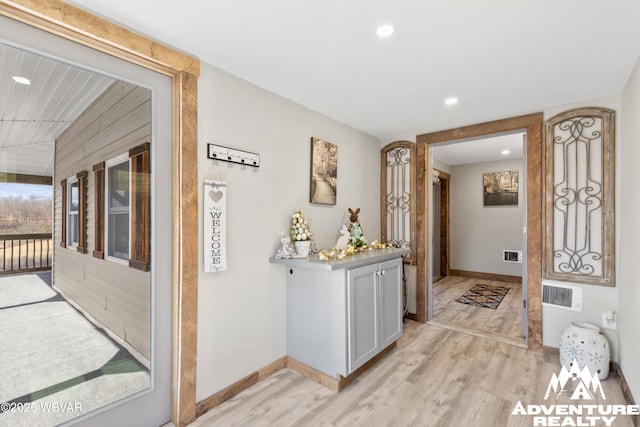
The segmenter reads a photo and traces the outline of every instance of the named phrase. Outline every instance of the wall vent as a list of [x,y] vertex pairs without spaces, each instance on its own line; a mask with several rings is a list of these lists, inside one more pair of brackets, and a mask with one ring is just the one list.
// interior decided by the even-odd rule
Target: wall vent
[[522,263],[522,257],[523,259],[522,251],[518,250],[503,250],[503,261],[505,262],[518,263]]
[[582,311],[582,289],[578,287],[567,285],[553,284],[543,283],[542,292],[542,305],[550,306],[575,311]]

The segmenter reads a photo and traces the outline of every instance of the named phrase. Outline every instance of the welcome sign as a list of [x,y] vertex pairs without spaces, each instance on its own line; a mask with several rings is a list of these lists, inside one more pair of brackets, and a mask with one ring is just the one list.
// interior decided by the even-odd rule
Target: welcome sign
[[203,241],[204,247],[204,268],[205,272],[214,272],[226,270],[227,266],[226,241],[226,205],[227,187],[226,182],[219,181],[205,180],[204,187],[204,237]]

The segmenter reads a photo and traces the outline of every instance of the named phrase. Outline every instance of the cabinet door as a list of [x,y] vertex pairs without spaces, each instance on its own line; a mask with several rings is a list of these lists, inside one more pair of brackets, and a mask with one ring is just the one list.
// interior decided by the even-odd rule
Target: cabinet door
[[389,261],[380,264],[379,284],[380,320],[380,333],[381,349],[383,349],[401,337],[403,326],[402,322],[403,312],[402,279],[402,262],[400,258],[395,260]]
[[377,279],[378,264],[375,264],[347,271],[348,314],[348,350],[349,372],[350,374],[377,354],[380,349],[378,319],[377,309],[379,296],[377,290]]

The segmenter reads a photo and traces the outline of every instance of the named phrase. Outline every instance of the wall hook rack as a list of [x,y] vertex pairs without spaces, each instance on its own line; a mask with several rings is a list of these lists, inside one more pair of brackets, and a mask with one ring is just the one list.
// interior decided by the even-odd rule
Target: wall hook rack
[[215,165],[219,161],[228,162],[230,168],[233,163],[242,165],[242,170],[245,170],[247,166],[253,167],[255,172],[260,165],[260,158],[259,154],[218,145],[209,143],[208,148],[207,157],[213,160]]

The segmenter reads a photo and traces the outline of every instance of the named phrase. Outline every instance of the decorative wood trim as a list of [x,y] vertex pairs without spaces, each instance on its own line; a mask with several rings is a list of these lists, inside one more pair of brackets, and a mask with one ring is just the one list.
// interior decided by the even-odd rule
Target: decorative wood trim
[[548,346],[543,346],[542,351],[542,353],[547,354],[553,356],[558,356],[559,358],[559,348]]
[[[544,123],[544,159],[545,177],[543,190],[545,207],[544,216],[544,242],[543,275],[547,279],[607,286],[615,286],[615,111],[610,109],[594,107],[587,107],[570,110],[551,117]],[[554,211],[556,204],[554,188],[554,146],[555,140],[554,127],[560,123],[573,119],[580,118],[598,118],[602,121],[601,144],[601,163],[598,168],[602,176],[601,189],[593,198],[599,197],[601,203],[602,221],[600,229],[597,234],[601,235],[601,247],[595,248],[589,245],[602,260],[602,274],[598,276],[587,274],[555,271],[554,266],[555,251],[554,242]],[[590,155],[589,160],[585,159],[585,163],[595,162]],[[565,224],[560,224],[561,229]],[[590,240],[589,243],[596,243]]]
[[417,314],[411,313],[406,313],[404,317],[409,320],[417,321]]
[[522,284],[522,276],[516,276],[497,274],[483,272],[479,272],[460,270],[450,269],[450,275],[472,278],[491,281],[499,281]]
[[173,78],[174,91],[173,156],[173,284],[173,322],[174,328],[173,367],[174,371],[172,420],[178,427],[182,427],[196,420],[196,385],[198,297],[198,213],[197,120],[197,76],[186,72],[182,72]]
[[66,248],[67,221],[67,179],[65,179],[60,182],[61,188],[61,207],[62,205],[61,214],[61,234],[60,247]]
[[221,404],[247,389],[277,372],[287,367],[287,357],[283,357],[257,371],[252,373],[240,380],[227,387],[221,391],[197,403],[196,408],[196,416],[199,417],[215,407]]
[[429,150],[427,145],[420,142],[417,146],[416,155],[417,159],[416,168],[416,231],[417,235],[416,262],[417,271],[416,278],[417,287],[416,292],[416,320],[422,323],[426,323],[429,317],[428,308],[428,259],[429,255],[428,246],[428,219],[427,212],[428,206],[427,197],[430,193],[427,187],[431,187],[431,182],[427,183],[429,159]]
[[173,89],[173,135],[172,139],[173,155],[173,237],[172,318],[173,322],[172,381],[172,421],[179,427],[187,425],[195,419],[196,411],[197,298],[198,247],[197,242],[198,206],[197,173],[197,78],[200,72],[200,62],[195,59],[59,0],[49,0],[45,2],[38,0],[0,0],[0,14],[60,36],[171,77]]
[[303,376],[324,386],[335,392],[340,392],[339,384],[339,380],[338,380],[315,369],[297,360],[287,356],[287,368],[291,369]]
[[219,392],[196,404],[196,419],[211,409],[223,403],[259,382],[258,373],[255,372],[236,382]]
[[78,181],[79,204],[78,209],[78,245],[76,249],[78,253],[87,254],[87,182],[88,172],[85,170],[75,174]]
[[450,275],[450,175],[444,172],[434,168],[439,174],[441,189],[441,194],[440,201],[441,205],[440,220],[441,229],[440,238],[440,263],[441,275],[444,277]]
[[198,60],[168,47],[158,42],[151,40],[61,0],[48,0],[44,2],[40,0],[1,0],[0,5],[1,14],[79,43],[135,64],[172,76],[175,70],[182,71],[198,76],[200,72],[200,64]]
[[97,258],[104,259],[104,227],[105,205],[105,162],[103,161],[93,166],[94,178],[94,247],[93,256]]
[[527,260],[527,321],[528,349],[536,351],[541,351],[543,345],[542,336],[542,299],[541,295],[542,285],[542,184],[543,175],[542,156],[543,147],[542,140],[542,121],[532,124],[526,128],[527,142]]
[[[433,143],[473,138],[525,129],[527,137],[527,271],[528,349],[538,351],[542,351],[542,307],[541,302],[542,256],[541,252],[542,236],[542,132],[543,113],[535,113],[527,115],[421,135],[417,136],[419,164],[424,165],[424,169],[418,168],[418,192],[417,223],[425,222],[419,227],[418,270],[418,307],[425,306],[425,312],[428,305],[426,299],[428,283],[427,267],[429,254],[426,248],[429,237],[428,227],[426,223],[428,199],[431,190],[425,184],[428,177],[427,169],[429,164],[429,145]],[[421,319],[419,311],[417,319]],[[424,163],[419,157],[424,157]]]
[[130,163],[131,191],[132,197],[130,221],[131,238],[130,245],[129,267],[144,271],[150,271],[150,243],[151,239],[150,234],[151,230],[150,193],[150,181],[151,177],[150,162],[150,144],[148,142],[129,150]]
[[[636,405],[635,401],[625,377],[624,377],[622,369],[618,362],[611,362],[611,367],[610,371],[616,376],[618,377],[618,381],[622,389],[623,395],[625,399],[625,403],[628,405]],[[634,427],[640,427],[640,416],[635,415],[631,417],[633,421]]]
[[253,373],[227,387],[221,391],[196,404],[196,417],[199,417],[207,412],[211,409],[223,403],[259,382],[258,372],[253,372]]
[[339,385],[338,383],[339,388],[338,391],[341,391],[345,388],[363,373],[382,359],[389,353],[397,347],[397,341],[391,344],[381,351],[375,356],[355,371],[346,377],[340,376]]
[[52,185],[53,181],[51,176],[45,176],[22,174],[10,173],[4,172],[0,172],[0,182],[23,184]]
[[417,137],[417,143],[426,144],[449,141],[460,140],[493,134],[497,134],[507,132],[524,129],[532,125],[540,125],[543,121],[543,113],[534,113],[527,115],[519,116],[500,120],[473,125],[430,133],[419,135]]
[[381,351],[375,356],[346,377],[340,375],[338,379],[334,378],[307,365],[297,360],[287,356],[287,367],[312,380],[330,389],[335,392],[340,392],[364,372],[384,357],[397,346],[397,341],[396,341]]
[[384,357],[397,346],[397,342],[394,342],[379,353],[373,358],[347,377],[340,376],[336,379],[325,374],[299,361],[288,356],[282,358],[250,374],[211,396],[197,403],[196,408],[196,417],[200,417],[213,408],[225,402],[254,385],[283,369],[288,368],[328,388],[337,393],[346,387],[365,371]]

